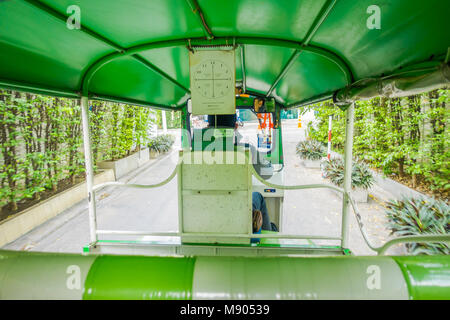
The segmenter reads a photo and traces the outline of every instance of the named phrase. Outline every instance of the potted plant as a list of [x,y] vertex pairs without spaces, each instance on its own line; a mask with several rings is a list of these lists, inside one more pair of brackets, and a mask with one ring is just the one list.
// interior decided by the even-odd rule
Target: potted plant
[[[352,188],[351,194],[353,198],[356,202],[367,202],[368,198],[368,189],[372,186],[374,182],[374,178],[372,173],[368,167],[362,162],[357,161],[352,164],[351,184]],[[332,159],[325,161],[323,168],[325,176],[334,184],[340,187],[343,187],[344,179],[344,161],[340,158],[332,158]]]
[[149,150],[150,157],[151,159],[155,159],[159,154],[158,143],[157,145],[156,139],[152,138],[148,143],[147,146]]
[[[449,222],[450,216],[450,206],[443,201],[432,198],[421,197],[421,198],[404,197],[399,200],[391,200],[386,203],[386,213],[388,220],[387,227],[391,230],[391,234],[397,236],[407,236],[431,234],[440,235],[444,235],[450,233],[450,226]],[[444,243],[409,243],[405,245],[408,253],[415,255],[423,254],[430,255],[440,254],[449,255],[450,251],[449,245]]]
[[169,134],[164,134],[157,137],[157,141],[159,145],[160,152],[167,153],[171,148],[174,143],[175,139],[175,138],[173,135]]
[[174,135],[168,134],[164,134],[158,136],[154,138],[149,141],[148,146],[150,154],[150,158],[156,158],[159,154],[163,153],[167,153],[171,148],[174,143],[175,139]]
[[320,168],[320,160],[326,156],[326,150],[324,146],[319,142],[315,140],[303,140],[298,143],[296,147],[296,152],[299,157],[303,160],[303,164],[308,168]]

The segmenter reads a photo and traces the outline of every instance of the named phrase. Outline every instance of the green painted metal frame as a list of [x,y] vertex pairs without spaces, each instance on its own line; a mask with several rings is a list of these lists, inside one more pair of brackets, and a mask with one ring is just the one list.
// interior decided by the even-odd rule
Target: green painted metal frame
[[[302,48],[308,46],[314,35],[326,18],[336,4],[337,0],[328,0],[324,5],[321,11],[316,19],[308,31],[302,44]],[[296,60],[300,55],[303,49],[298,49],[294,51],[294,52],[274,82],[271,86],[266,95],[268,97],[269,97],[279,82],[287,73]]]
[[[315,297],[299,295],[305,291],[320,294],[314,298],[331,299],[423,299],[427,300],[448,299],[450,291],[450,257],[445,255],[435,256],[350,257],[345,256],[325,257],[217,257],[192,256],[172,257],[101,255],[88,255],[59,253],[14,251],[0,250],[0,299],[202,299],[197,293],[203,293],[203,299],[215,298],[211,293],[219,291],[228,295],[235,294],[237,298],[252,299],[261,299],[261,293],[277,299],[298,299]],[[370,280],[374,277],[369,268],[377,269],[380,285],[376,288],[370,288]],[[269,283],[261,284],[261,278],[269,279]],[[303,277],[300,282],[295,283],[298,277]],[[79,275],[78,285],[74,280]],[[289,281],[294,281],[294,286],[289,285]],[[242,279],[248,280],[243,285]]]
[[319,47],[310,45],[304,46],[301,42],[297,42],[286,40],[273,38],[251,37],[218,37],[208,41],[203,38],[185,38],[163,41],[152,42],[131,47],[121,52],[116,52],[105,56],[99,59],[88,67],[83,77],[82,86],[82,93],[88,93],[89,83],[93,75],[104,65],[120,57],[129,56],[148,50],[167,47],[184,46],[188,47],[198,45],[226,45],[232,43],[236,45],[245,44],[269,46],[276,46],[307,51],[317,54],[328,59],[337,65],[344,74],[349,85],[353,79],[353,74],[350,68],[342,58],[330,51]]
[[[178,44],[184,46],[190,41],[199,41],[205,45],[216,44],[222,40],[238,41],[242,44],[255,44],[286,47],[294,49],[294,54],[278,76],[276,81],[272,85],[268,93],[270,94],[302,51],[309,51],[326,57],[338,65],[347,77],[347,84],[352,84],[354,80],[354,73],[348,63],[337,53],[321,47],[314,46],[309,44],[321,25],[323,24],[338,0],[330,0],[326,1],[312,23],[302,41],[293,41],[271,38],[247,37],[229,37],[215,38],[205,18],[197,0],[186,0],[197,17],[200,24],[206,34],[206,37],[179,39],[174,42],[172,40],[145,44],[128,48],[124,48],[93,30],[81,25],[80,31],[104,44],[111,47],[115,54],[108,54],[87,67],[88,71],[80,80],[82,93],[77,91],[73,92],[49,88],[45,88],[41,85],[36,85],[29,83],[20,83],[6,79],[0,80],[0,87],[46,94],[52,94],[72,98],[87,94],[89,86],[85,84],[96,70],[99,64],[108,60],[112,61],[120,56],[129,56],[143,64],[151,70],[171,82],[177,87],[189,93],[188,89],[150,62],[140,56],[139,53],[145,49],[160,48]],[[135,103],[139,105],[174,110],[184,103],[187,97],[174,104],[158,104],[147,101],[143,102],[125,98],[108,99],[103,95],[99,94],[95,97],[99,99],[118,101],[126,103]],[[24,0],[25,2],[65,23],[67,15],[56,10],[39,0]],[[334,92],[328,92],[300,101],[284,105],[283,108],[290,108],[299,107],[331,98]],[[245,66],[244,64],[243,76],[245,85]],[[92,75],[88,73],[93,69]]]
[[34,84],[20,83],[15,81],[4,79],[0,79],[0,87],[9,90],[14,90],[28,92],[37,94],[50,95],[54,96],[72,98],[77,99],[80,97],[78,93],[68,91],[64,91],[60,89],[53,88],[47,87],[37,86]]
[[131,104],[136,106],[145,107],[150,107],[156,109],[168,111],[179,111],[183,109],[183,105],[182,105],[175,107],[171,107],[164,105],[153,103],[149,103],[138,100],[132,99],[126,99],[119,97],[110,96],[102,95],[92,94],[91,93],[90,98],[96,100],[101,100],[119,103],[127,104]]
[[[66,24],[68,16],[64,15],[38,0],[24,0],[24,1],[40,10],[45,12],[54,17],[58,20]],[[117,51],[123,51],[123,48],[112,41],[102,36],[96,32],[80,24],[80,31],[99,41],[104,43],[108,45],[112,48]]]
[[89,115],[89,105],[87,96],[83,96],[81,99],[81,107],[83,139],[84,155],[85,160],[86,178],[86,186],[88,198],[88,207],[89,221],[90,237],[91,243],[94,243],[98,240],[96,231],[97,229],[96,206],[96,197],[94,189],[94,175],[91,142],[90,136]]
[[[346,76],[348,84],[352,82],[353,76],[349,67],[342,58],[327,50],[318,47],[310,46],[308,44],[313,34],[321,23],[329,10],[324,13],[311,29],[310,36],[307,37],[307,42],[300,43],[278,39],[252,37],[214,38],[203,17],[201,10],[196,0],[187,0],[193,10],[194,14],[199,17],[201,24],[208,36],[206,42],[203,38],[174,40],[150,43],[129,48],[124,48],[103,36],[80,24],[80,30],[91,37],[111,47],[115,52],[105,56],[88,66],[87,71],[82,78],[81,93],[82,96],[89,96],[89,83],[93,75],[104,65],[118,58],[126,56],[130,56],[154,72],[158,74],[189,94],[190,91],[174,79],[150,62],[138,55],[140,52],[153,49],[181,45],[199,44],[208,45],[228,43],[228,39],[234,43],[264,45],[270,45],[296,49],[298,53],[304,50],[312,52],[323,56],[337,64]],[[28,3],[56,18],[63,23],[66,23],[67,16],[59,12],[37,0],[24,0]],[[177,106],[169,106],[157,104],[149,102],[141,102],[130,99],[116,98],[112,99],[101,95],[97,95],[97,99],[134,103],[144,106],[173,109],[184,103],[184,100]],[[68,96],[73,98],[76,95],[80,96],[80,93],[61,92],[57,92],[51,89],[39,88],[32,85],[26,85],[22,89],[34,91],[38,93],[57,94],[61,96]],[[19,88],[24,85],[3,80],[0,85],[13,89]],[[245,89],[245,59],[242,54],[243,79]],[[296,59],[292,58],[291,63]],[[335,0],[331,2],[334,5]]]
[[353,255],[350,251],[337,245],[299,244],[291,244],[279,243],[278,239],[262,238],[260,243],[239,244],[201,243],[174,243],[170,241],[158,240],[107,240],[98,240],[95,245],[88,245],[83,247],[83,252],[90,255],[114,253],[114,254],[143,255],[147,256],[162,255],[201,256],[248,256],[270,257],[295,255],[320,256],[338,256]]
[[[110,97],[89,93],[89,84],[95,73],[105,65],[114,60],[122,57],[133,56],[138,53],[149,50],[167,47],[198,45],[213,45],[234,43],[238,45],[250,44],[248,45],[276,46],[306,51],[317,54],[331,61],[336,64],[346,77],[348,85],[353,82],[353,74],[351,69],[342,58],[330,51],[319,47],[310,45],[302,47],[302,43],[287,40],[272,38],[250,37],[218,37],[213,40],[209,41],[202,38],[196,38],[188,39],[184,38],[165,41],[160,41],[152,42],[131,47],[122,51],[117,51],[102,57],[87,67],[82,79],[81,92],[71,92],[48,89],[30,84],[25,85],[10,81],[5,79],[0,82],[0,86],[15,89],[33,91],[40,93],[52,94],[55,93],[62,96],[72,97],[89,96],[96,98],[125,103],[134,103],[142,106],[151,107],[155,107],[160,109],[177,110],[186,102],[188,96],[176,106],[172,106],[115,97]],[[299,103],[306,104],[310,101],[315,101],[316,97]],[[288,109],[297,105],[296,103],[286,106]],[[331,93],[326,96],[329,97],[334,93]],[[146,67],[150,67],[150,62]],[[180,88],[184,87],[180,84]]]
[[210,40],[214,38],[214,36],[210,28],[207,23],[202,10],[200,6],[197,1],[198,0],[186,0],[189,5],[190,6],[193,13],[195,14],[199,21],[202,28],[205,33],[208,40]]
[[[94,73],[105,64],[116,59],[120,56],[130,56],[186,92],[190,94],[190,90],[186,88],[159,68],[137,54],[137,53],[151,49],[165,47],[156,45],[149,44],[150,47],[146,48],[146,45],[141,45],[127,49],[122,47],[92,30],[80,24],[80,30],[86,34],[108,45],[113,49],[116,50],[116,54],[104,56],[89,67],[82,81],[82,96],[89,96],[88,91],[90,81]],[[287,72],[289,68],[303,50],[310,51],[325,57],[336,63],[345,74],[349,85],[353,79],[353,75],[348,65],[341,58],[336,55],[317,47],[308,46],[310,41],[320,25],[325,19],[335,4],[337,0],[330,0],[325,5],[318,18],[310,29],[305,40],[295,52],[277,80],[269,91],[268,96],[279,81]],[[186,0],[189,4],[193,12],[199,19],[201,26],[207,34],[207,40],[213,40],[214,36],[205,21],[201,8],[196,0]],[[46,12],[61,21],[66,24],[67,16],[57,11],[37,0],[24,0],[39,9]],[[269,45],[280,45],[279,41],[288,42],[283,40],[275,39],[265,39],[261,44],[260,38],[248,38],[256,41],[242,41],[248,44],[259,44],[266,45],[274,40],[277,43]],[[244,89],[245,93],[245,59],[243,55],[244,48],[242,48],[242,66]],[[138,105],[154,106],[160,108],[171,107],[152,103],[141,103]],[[288,47],[295,48],[299,45],[287,45],[285,42],[281,47]],[[183,39],[191,44],[197,39]],[[242,39],[247,39],[234,37],[233,40]],[[170,47],[173,41],[167,41]],[[131,101],[128,99],[123,99],[123,101]],[[101,95],[96,96],[101,99]],[[221,37],[216,39],[220,41]],[[187,43],[181,43],[182,46]],[[113,100],[105,98],[105,100]],[[199,38],[200,41],[204,39]],[[117,101],[120,99],[113,99]]]
[[[168,75],[160,69],[148,61],[137,54],[133,54],[131,57],[162,77],[168,80],[178,87],[186,92],[190,93],[190,90],[186,88],[177,81]],[[101,42],[108,45],[118,53],[124,53],[126,49],[117,44],[110,40],[104,37],[92,30],[80,24],[80,31]],[[25,0],[26,2],[43,11],[56,18],[61,22],[65,24],[67,20],[68,16],[62,14],[50,7],[44,4],[38,0]]]
[[242,79],[242,87],[243,93],[246,93],[246,81],[245,64],[245,49],[243,45],[241,47],[241,61]]
[[344,191],[342,201],[342,215],[341,232],[342,240],[341,244],[343,248],[348,248],[349,228],[349,222],[348,215],[350,207],[350,201],[351,197],[350,193],[352,189],[352,167],[353,159],[352,154],[353,146],[354,124],[354,110],[355,104],[353,102],[346,111],[346,118],[345,141],[344,164],[344,176],[343,187]]

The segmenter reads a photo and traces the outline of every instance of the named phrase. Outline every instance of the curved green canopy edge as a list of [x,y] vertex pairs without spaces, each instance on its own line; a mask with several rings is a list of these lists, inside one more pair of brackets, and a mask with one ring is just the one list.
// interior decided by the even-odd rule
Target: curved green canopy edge
[[[188,49],[200,45],[233,45],[236,49],[236,83],[247,92],[262,96],[273,97],[286,108],[303,105],[330,98],[341,90],[374,78],[383,78],[425,65],[438,68],[447,59],[446,55],[450,46],[450,2],[439,0],[357,0],[229,0],[225,1],[189,0],[94,0],[2,0],[0,4],[0,87],[75,98],[83,94],[93,98],[168,109],[178,109],[186,102],[190,95]],[[73,28],[73,22],[79,17],[79,28]]]

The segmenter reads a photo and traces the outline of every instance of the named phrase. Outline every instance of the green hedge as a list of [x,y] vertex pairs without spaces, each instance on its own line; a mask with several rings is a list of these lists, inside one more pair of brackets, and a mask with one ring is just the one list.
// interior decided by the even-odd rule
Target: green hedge
[[[448,142],[450,141],[450,117],[449,90],[438,90],[427,93],[409,97],[392,99],[378,98],[356,102],[355,114],[354,155],[368,163],[373,167],[382,169],[386,175],[394,175],[410,178],[413,186],[417,186],[420,182],[424,182],[430,190],[448,197],[450,190],[450,150]],[[333,114],[332,146],[335,151],[343,152],[345,137],[345,113],[338,108],[333,106],[332,102],[328,101],[310,107],[315,110],[318,126],[308,126],[308,133],[311,138],[326,143],[328,135],[328,116]]]
[[[7,204],[11,205],[12,211],[17,210],[17,202],[27,198],[33,198],[38,201],[43,190],[51,190],[56,191],[59,181],[68,179],[73,183],[76,177],[84,172],[84,158],[82,146],[81,110],[79,100],[52,97],[0,90],[0,208]],[[151,109],[120,104],[90,101],[90,116],[91,134],[94,164],[102,160],[111,160],[121,158],[147,144],[149,137],[149,125],[152,121]]]

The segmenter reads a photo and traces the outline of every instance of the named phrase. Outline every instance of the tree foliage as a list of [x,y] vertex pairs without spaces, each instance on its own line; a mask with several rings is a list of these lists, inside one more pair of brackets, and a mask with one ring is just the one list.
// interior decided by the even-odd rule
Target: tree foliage
[[[374,167],[382,170],[385,175],[408,179],[415,188],[420,184],[425,184],[430,191],[447,197],[450,192],[450,150],[448,144],[450,140],[450,117],[449,90],[436,90],[427,93],[403,98],[388,99],[384,98],[375,98],[370,100],[357,102],[355,108],[354,155]],[[316,123],[308,127],[308,133],[311,138],[326,143],[328,135],[328,116],[333,114],[332,145],[334,150],[343,152],[345,137],[345,113],[335,106],[329,101],[311,106],[315,111]]]
[[[12,211],[18,210],[18,202],[28,198],[39,200],[41,193],[45,190],[57,190],[59,182],[67,178],[73,184],[76,177],[84,173],[84,158],[82,143],[81,109],[79,100],[28,94],[11,91],[0,90],[0,208],[7,204]],[[150,125],[153,121],[152,116],[153,111],[147,108],[141,108],[134,106],[96,101],[90,101],[90,126],[94,165],[99,161],[119,159],[147,145],[150,137]]]

